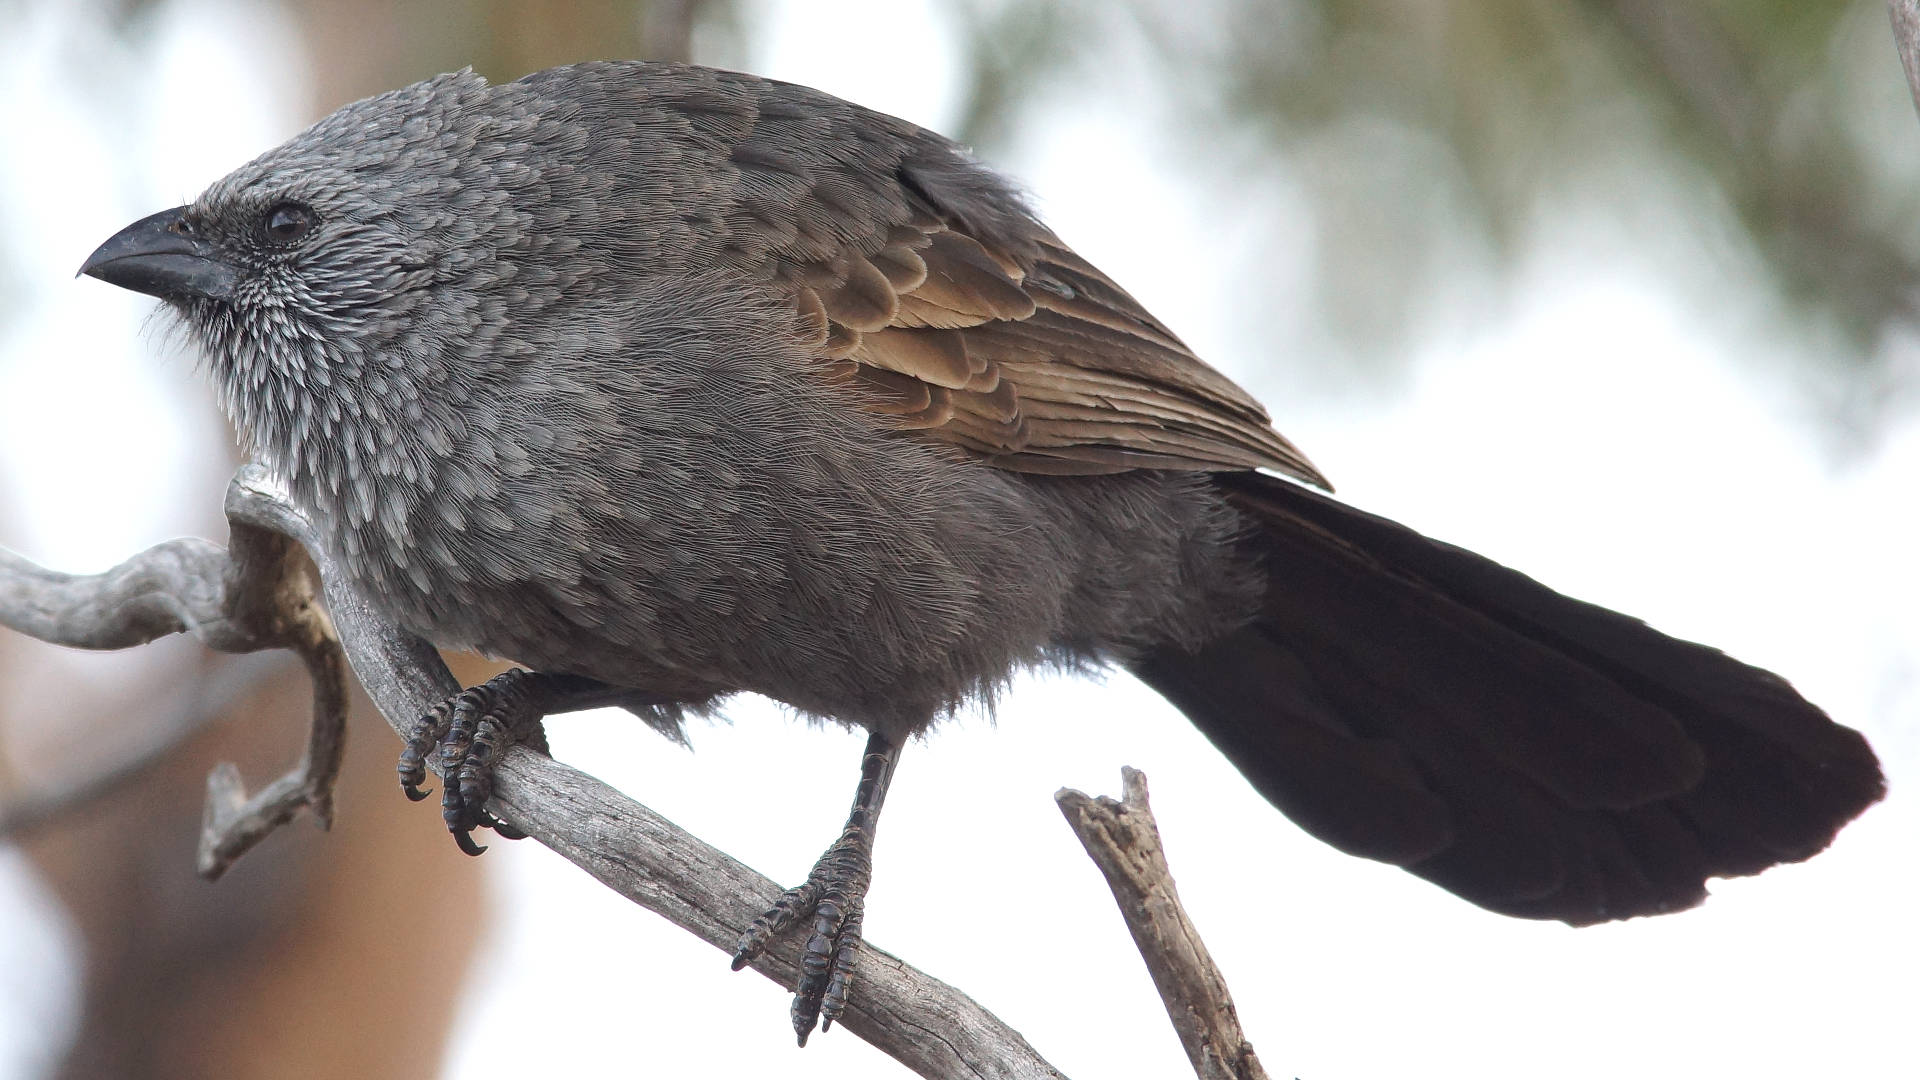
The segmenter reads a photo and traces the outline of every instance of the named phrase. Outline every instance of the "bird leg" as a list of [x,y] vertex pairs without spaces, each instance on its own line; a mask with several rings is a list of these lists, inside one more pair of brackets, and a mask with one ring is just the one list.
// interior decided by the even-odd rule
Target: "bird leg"
[[472,829],[486,826],[507,839],[524,839],[524,834],[487,812],[485,805],[492,792],[494,768],[516,742],[544,754],[550,753],[542,721],[548,714],[645,700],[639,693],[579,676],[531,672],[517,667],[444,700],[413,723],[396,767],[407,798],[418,802],[431,793],[423,789],[429,756],[437,753],[443,784],[443,818],[463,852],[475,856],[486,850],[471,839]]
[[845,1010],[854,961],[860,946],[864,901],[871,879],[874,832],[896,762],[900,745],[876,731],[867,742],[854,803],[840,838],[819,858],[804,883],[787,891],[740,937],[731,966],[737,971],[758,956],[775,937],[809,914],[814,917],[790,1014],[800,1045],[804,1046],[816,1020],[825,1032]]

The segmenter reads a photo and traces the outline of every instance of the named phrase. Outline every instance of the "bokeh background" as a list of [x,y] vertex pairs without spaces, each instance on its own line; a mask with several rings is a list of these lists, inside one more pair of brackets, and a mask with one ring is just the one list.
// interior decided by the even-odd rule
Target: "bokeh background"
[[[1022,180],[1056,230],[1257,395],[1351,500],[1781,673],[1877,745],[1894,792],[1813,862],[1726,884],[1696,912],[1578,931],[1487,915],[1397,870],[1339,856],[1298,834],[1162,702],[1127,678],[1024,678],[994,718],[966,716],[905,752],[881,837],[867,936],[978,998],[1071,1076],[1176,1077],[1189,1071],[1103,885],[1050,803],[1060,785],[1114,793],[1122,763],[1146,769],[1182,893],[1232,985],[1251,1038],[1276,1077],[1912,1077],[1920,1067],[1920,809],[1920,559],[1920,132],[1879,0],[852,0],[500,0],[0,0],[0,543],[66,571],[94,571],[174,534],[225,535],[217,510],[233,444],[185,352],[150,316],[152,302],[71,275],[96,242],[131,219],[174,203],[343,102],[465,64],[500,79],[574,59],[683,57],[812,84],[955,135]],[[283,829],[215,886],[190,874],[205,768],[229,758],[257,785],[296,757],[307,689],[296,665],[276,657],[216,658],[181,640],[109,657],[68,653],[0,636],[0,1077],[903,1076],[900,1068],[842,1032],[793,1049],[783,991],[611,894],[535,844],[498,844],[480,861],[456,854],[434,814],[392,791],[393,738],[362,704],[334,831]],[[614,713],[552,722],[554,749],[773,877],[795,882],[838,828],[855,779],[859,742],[747,699],[682,751]]]

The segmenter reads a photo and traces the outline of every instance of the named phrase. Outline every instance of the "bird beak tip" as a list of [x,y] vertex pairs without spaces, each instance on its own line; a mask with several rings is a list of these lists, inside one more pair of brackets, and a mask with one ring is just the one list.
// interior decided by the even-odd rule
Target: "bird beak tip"
[[197,298],[223,300],[229,298],[237,275],[233,267],[216,256],[204,240],[174,228],[187,208],[182,206],[148,216],[115,233],[89,256],[76,273],[169,301]]

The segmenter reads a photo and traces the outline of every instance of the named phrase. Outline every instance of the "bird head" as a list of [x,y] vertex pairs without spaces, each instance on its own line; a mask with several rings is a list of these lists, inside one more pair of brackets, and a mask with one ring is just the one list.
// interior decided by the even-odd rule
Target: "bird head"
[[304,343],[325,340],[335,349],[390,345],[419,320],[409,318],[435,287],[470,273],[518,236],[507,191],[523,141],[513,138],[517,114],[491,107],[495,89],[472,72],[458,72],[354,103],[213,184],[193,202],[145,217],[109,238],[83,263],[80,273],[159,298],[176,310],[212,357],[245,346],[267,347],[279,355],[305,352]]
[[[252,455],[300,485],[343,491],[373,475],[415,475],[423,454],[448,452],[466,426],[458,404],[489,369],[535,355],[508,315],[537,309],[578,283],[579,271],[556,271],[543,261],[566,242],[538,228],[536,191],[551,140],[570,136],[565,123],[546,123],[525,90],[492,87],[472,72],[458,72],[349,105],[212,184],[194,202],[145,217],[110,237],[80,267],[83,274],[165,300],[201,354],[217,397]],[[370,516],[374,498],[363,490],[356,514]]]

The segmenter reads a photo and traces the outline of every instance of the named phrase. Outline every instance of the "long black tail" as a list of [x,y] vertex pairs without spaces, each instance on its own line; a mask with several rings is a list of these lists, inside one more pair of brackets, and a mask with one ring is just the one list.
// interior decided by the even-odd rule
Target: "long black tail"
[[1137,662],[1135,672],[1185,712],[1267,798],[1310,833],[1345,852],[1397,864],[1491,911],[1582,924],[1688,908],[1705,898],[1705,878],[1754,874],[1774,864],[1808,859],[1885,790],[1876,758],[1859,733],[1834,723],[1779,678],[1704,646],[1670,638],[1627,616],[1562,596],[1518,572],[1287,482],[1248,472],[1220,476],[1222,491],[1257,527],[1249,538],[1270,574],[1263,613],[1254,623],[1195,654],[1164,649]]

